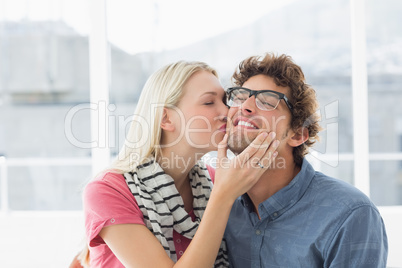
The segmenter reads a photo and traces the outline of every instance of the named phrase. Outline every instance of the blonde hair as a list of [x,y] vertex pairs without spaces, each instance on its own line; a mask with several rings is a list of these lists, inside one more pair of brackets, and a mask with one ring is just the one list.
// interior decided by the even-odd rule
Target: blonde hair
[[[160,125],[162,120],[163,112],[163,107],[175,107],[179,102],[183,94],[183,89],[186,83],[193,74],[200,71],[207,71],[218,77],[217,71],[205,63],[196,61],[190,62],[184,61],[180,61],[168,65],[160,69],[151,75],[145,84],[141,93],[124,146],[114,161],[108,169],[109,170],[121,174],[132,171],[139,165],[144,163],[151,157],[157,158],[161,153],[161,148],[160,144],[162,133]],[[89,267],[90,260],[88,244],[87,243],[77,258],[83,267]],[[139,139],[145,138],[145,142],[138,142]]]
[[183,94],[183,88],[190,77],[195,73],[199,71],[207,71],[218,77],[217,72],[208,65],[202,62],[193,62],[179,61],[179,62],[167,65],[152,74],[145,84],[138,102],[126,140],[125,144],[110,168],[116,172],[121,174],[131,171],[141,164],[148,161],[149,157],[153,157],[157,159],[161,152],[161,148],[160,144],[162,132],[160,125],[162,120],[163,112],[163,107],[175,107],[179,102]]

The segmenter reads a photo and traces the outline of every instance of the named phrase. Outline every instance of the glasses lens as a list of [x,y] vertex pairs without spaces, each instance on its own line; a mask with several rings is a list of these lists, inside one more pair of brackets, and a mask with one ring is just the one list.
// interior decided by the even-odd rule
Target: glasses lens
[[278,95],[269,92],[265,92],[257,95],[257,97],[256,101],[257,105],[260,109],[269,111],[275,109],[279,103],[280,99],[279,99]]
[[250,95],[248,91],[241,89],[234,89],[230,94],[228,100],[228,105],[231,107],[237,107],[239,106],[247,100],[249,96]]

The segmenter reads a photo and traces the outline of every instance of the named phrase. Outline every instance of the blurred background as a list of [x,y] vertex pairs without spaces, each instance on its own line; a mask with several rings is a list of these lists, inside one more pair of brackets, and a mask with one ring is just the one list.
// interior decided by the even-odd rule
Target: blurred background
[[[142,87],[150,74],[160,67],[177,60],[203,60],[217,69],[224,88],[231,85],[230,77],[240,61],[249,56],[271,52],[290,55],[304,70],[308,83],[316,89],[320,105],[321,124],[324,128],[321,139],[308,157],[318,170],[355,185],[368,195],[379,208],[387,228],[389,243],[388,267],[402,267],[400,254],[402,247],[402,116],[402,2],[397,0],[333,0],[329,1],[311,0],[247,0],[196,1],[174,0],[98,0],[0,0],[0,262],[0,267],[66,267],[81,247],[84,234],[81,195],[82,187],[120,150]],[[363,81],[363,87],[354,86],[354,81]],[[353,71],[354,66],[363,66],[358,73]],[[212,153],[206,156],[207,161],[213,157]],[[100,120],[107,121],[105,129]]]

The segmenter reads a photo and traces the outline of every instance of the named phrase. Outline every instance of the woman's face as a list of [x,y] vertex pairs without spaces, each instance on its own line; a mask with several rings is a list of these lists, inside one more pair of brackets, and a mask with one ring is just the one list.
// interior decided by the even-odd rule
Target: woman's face
[[217,149],[218,143],[222,140],[226,130],[226,118],[228,109],[224,102],[225,98],[225,93],[217,77],[207,71],[199,71],[191,76],[185,85],[183,95],[177,107],[181,111],[180,116],[184,118],[185,128],[179,128],[185,140],[191,147],[202,153],[208,152]]

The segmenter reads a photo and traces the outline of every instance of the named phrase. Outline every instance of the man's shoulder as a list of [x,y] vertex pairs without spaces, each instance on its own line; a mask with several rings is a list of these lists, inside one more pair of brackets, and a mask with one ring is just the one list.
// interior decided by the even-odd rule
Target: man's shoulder
[[362,192],[359,189],[347,182],[339,179],[328,176],[320,172],[316,172],[314,177],[309,187],[309,191],[323,204],[331,204],[335,206],[343,206],[349,209],[354,209],[361,206],[371,206],[375,207],[369,198]]

